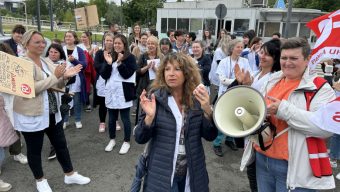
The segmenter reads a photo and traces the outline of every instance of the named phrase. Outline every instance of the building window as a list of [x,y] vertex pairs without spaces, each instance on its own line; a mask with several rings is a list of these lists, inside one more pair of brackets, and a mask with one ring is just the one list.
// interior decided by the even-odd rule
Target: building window
[[310,36],[310,32],[311,32],[309,28],[307,26],[306,28],[306,23],[301,23],[300,26],[299,37],[304,37],[309,38]]
[[[286,38],[295,37],[297,36],[297,28],[298,24],[296,23],[291,23],[290,26],[290,28],[288,32],[288,37],[284,37]],[[282,33],[284,34],[286,26],[286,23],[283,23],[283,28]]]
[[216,24],[216,19],[205,19],[203,24],[203,28],[204,30],[208,29],[211,33],[211,34],[215,34]]
[[176,18],[168,18],[168,30],[173,29],[171,30],[176,30]]
[[202,30],[202,19],[191,19],[190,26],[190,32],[196,32],[194,33],[198,34],[199,30]]
[[258,26],[259,24],[258,29],[258,35],[256,36],[260,37],[263,37],[264,33],[264,23],[263,22],[259,22]]
[[249,28],[249,19],[235,19],[234,24],[234,33],[242,33],[246,32]]
[[179,30],[187,32],[189,31],[189,19],[187,18],[177,18],[177,30]]
[[272,34],[276,32],[280,32],[280,23],[267,22],[265,25],[264,37],[272,37]]
[[168,23],[167,22],[167,18],[161,18],[161,33],[166,33],[167,31],[167,27]]

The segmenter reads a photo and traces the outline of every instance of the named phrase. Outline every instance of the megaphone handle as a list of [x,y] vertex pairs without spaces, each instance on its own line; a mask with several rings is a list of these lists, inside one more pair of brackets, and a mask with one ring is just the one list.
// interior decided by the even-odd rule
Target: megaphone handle
[[[266,151],[267,150],[271,147],[273,143],[277,133],[276,132],[276,127],[270,123],[266,123],[261,126],[269,126],[270,128],[273,132],[272,140],[270,145],[266,146],[265,147],[263,137],[261,133],[260,131],[258,135],[259,143],[260,147],[262,151]],[[263,132],[266,128],[263,128],[265,129],[262,129]]]

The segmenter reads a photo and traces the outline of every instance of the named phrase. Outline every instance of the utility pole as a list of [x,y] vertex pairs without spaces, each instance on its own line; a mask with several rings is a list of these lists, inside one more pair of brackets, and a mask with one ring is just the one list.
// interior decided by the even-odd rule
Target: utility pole
[[123,6],[122,2],[123,4],[122,0],[120,0],[120,26],[122,31],[122,27],[123,23],[122,21],[123,13],[123,9],[122,4]]
[[291,16],[292,10],[293,0],[289,0],[289,2],[287,14],[287,18],[286,25],[284,33],[284,37],[287,38],[288,38],[289,30],[290,30]]
[[[76,18],[74,15],[75,23],[75,31],[77,31],[77,27]],[[74,9],[76,9],[76,0],[74,0]],[[74,12],[74,11],[73,10],[73,12]]]
[[53,26],[54,22],[53,19],[52,4],[52,0],[49,0],[49,9],[50,21],[50,25],[51,31],[54,31],[53,27],[54,25]]
[[41,29],[40,16],[40,0],[36,0],[37,4],[37,24],[38,30],[40,33]]

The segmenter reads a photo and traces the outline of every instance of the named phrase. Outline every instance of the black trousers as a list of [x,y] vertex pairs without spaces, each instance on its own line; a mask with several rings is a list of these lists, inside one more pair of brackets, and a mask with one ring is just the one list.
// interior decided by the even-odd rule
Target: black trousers
[[65,174],[73,171],[73,168],[69,153],[67,146],[66,140],[62,126],[62,122],[55,124],[55,114],[50,115],[50,120],[49,127],[43,130],[35,132],[22,132],[23,135],[26,142],[27,148],[27,153],[28,163],[30,168],[34,175],[35,179],[40,179],[44,176],[42,168],[41,154],[45,132],[48,137],[52,145],[55,149],[57,158]]
[[97,103],[99,106],[99,118],[101,123],[105,123],[106,119],[107,112],[107,108],[105,104],[105,97],[97,96]]
[[256,161],[254,161],[254,162],[247,166],[247,175],[251,191],[252,192],[256,192],[258,191],[257,188],[256,171]]

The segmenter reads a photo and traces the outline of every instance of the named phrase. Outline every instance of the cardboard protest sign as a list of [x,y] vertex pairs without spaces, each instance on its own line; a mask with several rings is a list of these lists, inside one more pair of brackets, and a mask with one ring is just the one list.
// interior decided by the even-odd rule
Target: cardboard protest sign
[[77,27],[79,29],[85,29],[89,27],[93,27],[99,25],[99,20],[98,16],[97,7],[96,5],[90,5],[92,6],[88,6],[80,8],[74,9],[76,21]]
[[96,5],[92,5],[90,6],[86,6],[85,8],[87,15],[88,20],[87,18],[88,24],[87,22],[88,27],[93,27],[99,25],[99,19],[97,10],[97,6]]
[[85,9],[83,6],[82,8],[80,8],[74,9],[76,22],[77,28],[80,29],[87,28],[87,21]]
[[27,98],[31,98],[35,97],[34,81],[33,74],[34,65],[32,62],[16,57],[0,51],[0,92],[4,92],[10,94]]

